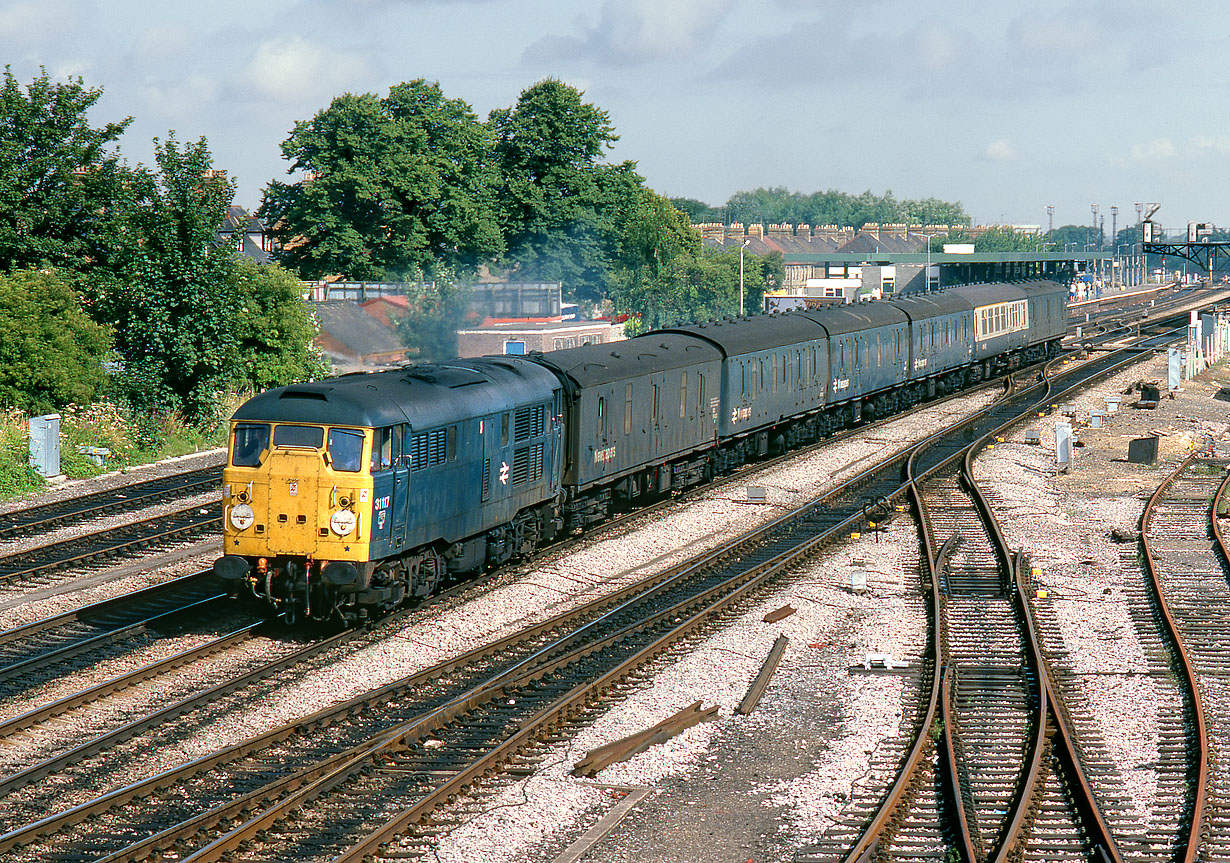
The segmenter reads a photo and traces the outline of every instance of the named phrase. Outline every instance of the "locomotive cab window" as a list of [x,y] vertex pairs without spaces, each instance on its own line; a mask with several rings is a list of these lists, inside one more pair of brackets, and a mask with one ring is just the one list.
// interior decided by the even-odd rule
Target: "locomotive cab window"
[[274,430],[273,442],[276,447],[297,447],[319,449],[323,443],[324,431],[323,427],[287,425],[277,425]]
[[240,423],[235,426],[232,459],[232,466],[255,467],[260,466],[262,453],[269,448],[270,428],[268,424],[258,424]]
[[329,429],[327,451],[332,469],[336,471],[357,472],[362,469],[362,453],[365,435],[361,432],[339,429]]

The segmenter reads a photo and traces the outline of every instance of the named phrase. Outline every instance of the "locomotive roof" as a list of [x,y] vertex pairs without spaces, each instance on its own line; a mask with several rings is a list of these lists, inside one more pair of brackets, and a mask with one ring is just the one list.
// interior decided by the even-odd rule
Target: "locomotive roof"
[[378,427],[409,422],[414,429],[430,428],[468,417],[506,411],[524,404],[548,400],[559,383],[552,374],[541,366],[511,357],[488,360],[460,360],[445,364],[419,365],[381,372],[352,374],[330,379],[272,389],[252,398],[238,409],[232,419],[241,420]]
[[903,310],[912,320],[916,320],[945,315],[972,311],[972,305],[969,299],[958,294],[945,290],[939,292],[919,294],[908,294],[894,299],[892,303]]
[[531,356],[534,360],[559,371],[583,387],[626,379],[645,374],[687,367],[706,362],[721,362],[721,354],[712,344],[687,334],[659,331],[621,341],[566,349]]
[[825,338],[825,331],[809,318],[792,312],[781,314],[773,314],[675,327],[665,331],[693,335],[716,345],[729,357],[817,339]]
[[886,302],[864,302],[854,304],[825,306],[815,309],[794,312],[794,314],[810,318],[824,327],[830,335],[839,335],[871,328],[888,326],[905,323],[907,319],[906,314],[894,305]]
[[1002,282],[975,284],[950,287],[946,290],[967,298],[975,306],[979,306],[1022,299],[1032,296],[1060,293],[1066,296],[1068,290],[1060,283],[1049,280],[1033,280],[1018,282]]

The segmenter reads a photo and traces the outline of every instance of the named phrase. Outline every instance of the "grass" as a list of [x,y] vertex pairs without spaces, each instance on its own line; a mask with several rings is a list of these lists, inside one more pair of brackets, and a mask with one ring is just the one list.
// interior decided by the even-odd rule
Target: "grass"
[[[69,479],[89,478],[100,474],[220,446],[225,443],[226,421],[219,421],[211,428],[201,428],[188,423],[178,414],[135,414],[108,402],[101,402],[86,406],[69,405],[61,411],[60,470]],[[0,414],[0,500],[36,492],[47,487],[49,483],[29,466],[29,416],[13,409]],[[111,451],[99,465],[78,451],[79,446],[103,447]],[[220,414],[228,417],[239,402],[238,397],[227,397],[220,406]]]

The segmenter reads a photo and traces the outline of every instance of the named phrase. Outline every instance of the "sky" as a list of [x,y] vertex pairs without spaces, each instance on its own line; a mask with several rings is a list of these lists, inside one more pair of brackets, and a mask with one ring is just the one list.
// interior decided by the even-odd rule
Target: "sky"
[[1048,225],[1047,205],[1054,206],[1053,225],[1091,224],[1094,203],[1111,231],[1111,206],[1118,206],[1118,228],[1136,222],[1136,202],[1161,203],[1155,219],[1172,231],[1195,219],[1230,227],[1230,3],[1180,4],[1171,0],[1041,0],[1027,3],[889,0],[218,0],[207,3],[135,0],[0,0],[0,52],[19,82],[28,83],[43,68],[59,81],[74,75],[105,92],[90,116],[95,125],[132,116],[120,148],[129,162],[152,163],[153,139],[174,130],[181,141],[206,137],[216,164],[238,180],[237,203],[255,209],[268,182],[287,178],[280,147],[297,121],[309,119],[343,92],[386,94],[393,84],[420,78],[438,82],[446,96],[466,101],[480,118],[514,104],[522,90],[549,76],[570,83],[609,115],[620,138],[608,158],[634,161],[649,187],[662,194],[720,204],[737,191],[777,186],[804,193],[826,190],[960,201],[976,222]]

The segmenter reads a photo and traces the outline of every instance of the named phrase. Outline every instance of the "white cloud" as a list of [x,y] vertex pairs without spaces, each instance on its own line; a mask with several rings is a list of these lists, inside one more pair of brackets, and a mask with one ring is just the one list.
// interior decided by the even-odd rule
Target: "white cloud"
[[16,37],[32,41],[60,35],[66,30],[72,29],[73,22],[80,18],[80,12],[63,0],[26,0],[26,2],[10,3],[0,9],[0,38]]
[[602,9],[598,23],[576,36],[548,35],[531,46],[528,53],[576,58],[581,57],[620,64],[633,64],[656,59],[682,58],[694,54],[734,8],[734,0],[607,0]]
[[1195,155],[1209,153],[1220,155],[1230,153],[1230,137],[1224,136],[1197,135],[1191,138],[1188,144],[1188,149]]
[[998,139],[988,144],[984,151],[984,158],[990,161],[997,162],[1004,162],[1019,160],[1019,154],[1011,142],[1006,139]]
[[1159,138],[1145,143],[1132,145],[1130,154],[1133,161],[1150,161],[1173,158],[1178,155],[1178,149],[1169,138]]
[[345,90],[355,87],[370,77],[370,64],[359,54],[331,48],[325,48],[299,37],[291,37],[266,41],[260,44],[244,73],[247,83],[259,92],[276,101],[291,103],[312,102],[330,98]]
[[926,69],[933,70],[944,70],[958,59],[961,53],[959,40],[949,31],[929,24],[923,27],[917,38],[919,57]]

